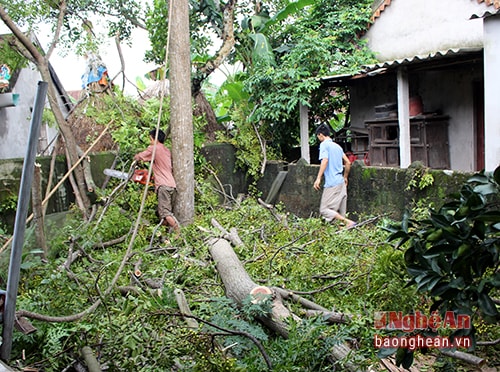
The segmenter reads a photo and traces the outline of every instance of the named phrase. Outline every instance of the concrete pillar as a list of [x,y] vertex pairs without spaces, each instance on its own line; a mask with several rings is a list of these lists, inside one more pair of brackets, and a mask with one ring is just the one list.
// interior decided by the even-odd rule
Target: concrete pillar
[[407,72],[405,68],[399,68],[397,72],[397,93],[398,113],[399,135],[399,142],[400,164],[400,168],[407,168],[411,163],[411,153],[410,130],[409,107],[409,85]]
[[498,99],[500,96],[500,75],[497,73],[500,66],[500,38],[497,36],[500,35],[500,14],[484,18],[484,93],[485,105],[484,120],[485,170],[492,171],[500,164],[500,106]]
[[301,104],[299,104],[300,116],[300,140],[301,154],[301,158],[305,160],[310,164],[309,138],[308,115],[308,107]]

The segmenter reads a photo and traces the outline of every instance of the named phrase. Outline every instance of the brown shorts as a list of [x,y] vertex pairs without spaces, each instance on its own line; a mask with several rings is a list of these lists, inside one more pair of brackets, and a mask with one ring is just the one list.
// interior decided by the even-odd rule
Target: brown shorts
[[167,217],[173,215],[173,208],[176,189],[168,186],[161,185],[157,188],[156,192],[158,201],[158,214],[161,220]]

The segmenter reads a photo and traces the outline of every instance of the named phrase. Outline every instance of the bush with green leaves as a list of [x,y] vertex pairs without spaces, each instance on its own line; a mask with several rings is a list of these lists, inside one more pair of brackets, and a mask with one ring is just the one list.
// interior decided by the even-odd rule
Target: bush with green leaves
[[[276,206],[276,212],[284,218],[279,221],[251,197],[231,206],[204,208],[192,225],[183,227],[181,239],[173,241],[173,247],[163,246],[155,236],[154,195],[152,191],[127,263],[114,291],[104,296],[127,250],[128,239],[109,246],[104,243],[128,234],[136,217],[142,187],[136,184],[130,184],[126,191],[117,193],[101,219],[99,209],[93,222],[87,223],[80,221],[77,213],[68,216],[65,227],[52,231],[49,244],[54,253],[47,264],[28,256],[33,265],[23,266],[17,308],[57,317],[79,313],[98,300],[104,301],[97,309],[76,322],[53,323],[33,319],[37,332],[29,335],[14,334],[13,359],[20,359],[24,349],[28,358],[21,363],[53,371],[61,370],[81,359],[80,349],[87,345],[97,352],[102,365],[114,370],[150,371],[181,366],[190,370],[216,371],[267,370],[261,350],[243,334],[232,334],[228,331],[246,332],[260,342],[276,370],[327,371],[331,366],[329,351],[333,344],[346,341],[359,343],[359,354],[374,356],[372,341],[374,331],[372,325],[373,311],[398,307],[410,308],[418,303],[413,289],[401,289],[405,280],[401,256],[385,243],[387,233],[374,224],[359,230],[339,232],[336,226],[326,224],[318,218],[302,219],[287,213],[282,206]],[[206,237],[218,234],[210,223],[214,217],[225,228],[236,227],[244,245],[234,249],[250,276],[263,285],[285,287],[325,307],[353,315],[353,322],[338,326],[327,325],[321,318],[304,319],[301,323],[291,323],[288,339],[278,338],[254,319],[255,311],[269,311],[247,302],[241,309],[224,296],[224,290],[208,252]],[[173,295],[176,288],[184,290],[193,314],[199,319],[200,329],[190,331],[183,322]],[[143,284],[145,279],[162,282],[162,286],[154,291]],[[139,262],[143,277],[138,282],[133,276],[134,266]],[[64,265],[72,252],[80,253],[70,265]],[[291,310],[300,315],[301,311],[297,303],[289,303]],[[226,330],[216,329],[208,323]]]
[[[165,235],[165,230],[156,230],[155,201],[154,191],[149,192],[135,240],[129,250],[130,233],[137,216],[143,186],[131,183],[121,192],[115,193],[106,209],[98,208],[95,221],[82,222],[77,212],[68,216],[65,226],[49,234],[50,259],[47,264],[29,254],[24,257],[17,308],[57,317],[80,313],[97,301],[102,301],[101,305],[76,322],[54,323],[33,319],[37,332],[29,335],[14,334],[13,358],[21,360],[23,349],[28,358],[20,363],[55,372],[81,360],[80,351],[83,346],[91,346],[98,354],[101,365],[113,370],[147,371],[176,368],[209,371],[267,370],[267,365],[262,353],[264,349],[275,370],[326,371],[332,368],[330,350],[335,343],[346,342],[356,346],[355,354],[364,357],[364,361],[353,360],[363,368],[378,363],[373,338],[378,331],[374,326],[374,312],[397,310],[408,314],[416,310],[425,311],[431,302],[430,293],[417,293],[417,286],[404,286],[411,278],[404,264],[409,255],[387,243],[391,221],[378,218],[371,223],[352,230],[342,230],[315,217],[304,219],[288,213],[282,205],[276,205],[272,213],[263,207],[252,197],[222,207],[215,205],[199,208],[193,224],[183,227],[179,238],[166,245],[156,234]],[[233,248],[252,280],[262,285],[284,288],[323,307],[352,316],[347,324],[327,325],[321,317],[305,318],[299,302],[285,302],[289,309],[302,318],[302,322],[288,321],[289,336],[285,339],[275,335],[253,317],[269,310],[246,301],[240,308],[224,296],[224,289],[208,250],[207,238],[221,235],[211,222],[214,218],[226,229],[235,228],[244,245]],[[489,192],[497,187],[490,174],[476,176],[474,182],[466,184],[455,203],[455,210],[464,202],[476,212],[471,224],[485,223],[485,241],[493,243],[483,253],[496,250],[491,234],[496,226],[495,194]],[[194,315],[200,324],[199,329],[189,329],[183,320],[174,297],[174,289],[182,289]],[[495,272],[487,268],[475,288],[489,289],[488,295],[495,296],[494,280],[485,279]],[[413,220],[407,229],[407,234],[429,236]],[[125,267],[112,291],[105,294],[125,257]],[[473,204],[474,196],[480,190],[486,204]],[[448,205],[445,215],[449,218],[459,218]],[[152,289],[145,284],[146,280],[160,283],[159,288]],[[433,259],[432,255],[423,254],[421,260]],[[141,272],[140,279],[133,275],[137,267]],[[259,342],[263,349],[258,348],[248,335]],[[486,211],[476,207],[481,205],[494,208]],[[453,222],[452,229],[463,227]],[[69,264],[65,264],[70,257],[76,258]],[[405,353],[406,360],[414,355]],[[114,245],[103,244],[115,240]]]
[[[457,329],[449,333],[449,337],[468,336],[473,340],[472,350],[475,346],[475,324],[484,322],[498,325],[500,314],[498,307],[498,299],[500,292],[500,166],[493,172],[481,172],[471,177],[456,194],[450,196],[451,201],[445,203],[438,209],[431,209],[427,217],[419,220],[412,219],[409,213],[405,214],[401,225],[392,228],[389,241],[397,241],[396,247],[405,249],[404,256],[408,272],[411,277],[409,284],[415,286],[420,292],[429,296],[432,301],[429,312],[438,311],[442,318],[448,311],[458,315],[469,315],[472,320],[471,329]],[[411,364],[412,354],[401,351],[399,361]]]

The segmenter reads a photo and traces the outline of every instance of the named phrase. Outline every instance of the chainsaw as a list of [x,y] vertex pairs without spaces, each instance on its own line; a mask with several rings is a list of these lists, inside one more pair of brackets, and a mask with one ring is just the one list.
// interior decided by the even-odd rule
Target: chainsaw
[[[107,168],[103,171],[105,175],[112,177],[117,178],[124,180],[129,180],[145,185],[147,181],[148,173],[148,169],[134,169],[133,172],[129,173],[124,172]],[[150,181],[153,181],[153,175],[151,175]],[[149,183],[152,185],[152,182]]]

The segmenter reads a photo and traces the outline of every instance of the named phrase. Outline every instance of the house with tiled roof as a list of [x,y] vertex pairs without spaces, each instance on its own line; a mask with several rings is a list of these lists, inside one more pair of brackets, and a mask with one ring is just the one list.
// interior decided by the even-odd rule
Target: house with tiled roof
[[351,150],[358,158],[362,156],[371,166],[393,166],[405,168],[415,161],[420,161],[430,168],[464,171],[493,170],[500,164],[500,76],[500,0],[383,0],[374,2],[372,22],[364,37],[369,47],[375,54],[379,62],[366,68],[356,75],[326,77],[321,80],[325,85],[349,87],[350,98],[351,130],[353,138]]

